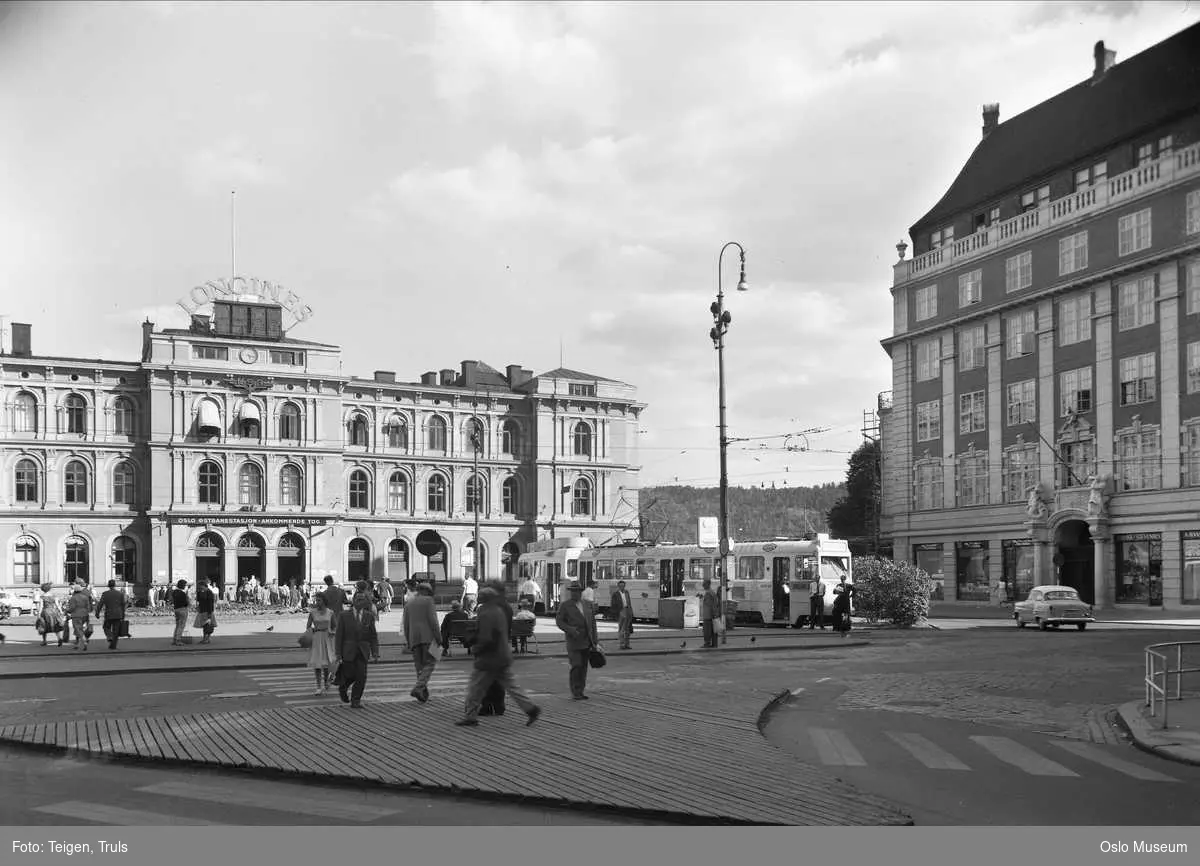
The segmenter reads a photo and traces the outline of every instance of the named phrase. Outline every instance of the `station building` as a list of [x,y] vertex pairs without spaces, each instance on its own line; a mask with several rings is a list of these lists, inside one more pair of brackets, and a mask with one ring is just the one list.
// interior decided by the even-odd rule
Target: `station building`
[[1200,24],[1118,64],[1102,42],[1095,45],[1089,78],[1002,123],[997,105],[984,105],[982,139],[940,201],[911,227],[912,259],[901,242],[893,279],[894,333],[882,343],[892,359],[892,391],[881,399],[883,531],[898,557],[914,561],[934,575],[945,601],[992,603],[1025,598],[1031,585],[1070,584],[1098,608],[1152,606],[1181,609],[1200,601]]
[[[40,583],[123,581],[138,598],[157,585],[208,576],[225,598],[252,575],[262,582],[319,584],[327,573],[341,582],[384,576],[395,582],[426,573],[441,595],[453,595],[467,573],[514,581],[517,558],[537,539],[581,535],[597,543],[637,534],[639,419],[643,407],[631,385],[565,368],[536,375],[516,364],[500,372],[477,360],[420,375],[416,382],[398,381],[394,372],[378,371],[368,378],[343,375],[339,346],[291,338],[283,328],[284,306],[246,292],[251,282],[237,278],[207,283],[211,314],[192,313],[188,329],[172,329],[144,322],[140,357],[126,362],[35,354],[30,325],[13,323],[0,361],[0,585],[26,591]],[[474,551],[477,504],[480,545]]]

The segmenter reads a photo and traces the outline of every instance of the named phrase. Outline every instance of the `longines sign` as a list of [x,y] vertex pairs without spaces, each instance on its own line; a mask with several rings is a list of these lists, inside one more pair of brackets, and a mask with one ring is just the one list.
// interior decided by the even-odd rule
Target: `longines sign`
[[277,284],[255,278],[237,276],[230,279],[220,278],[192,288],[186,296],[177,302],[190,316],[201,307],[219,299],[252,296],[260,300],[279,304],[293,315],[297,324],[306,321],[312,316],[313,311],[299,296]]

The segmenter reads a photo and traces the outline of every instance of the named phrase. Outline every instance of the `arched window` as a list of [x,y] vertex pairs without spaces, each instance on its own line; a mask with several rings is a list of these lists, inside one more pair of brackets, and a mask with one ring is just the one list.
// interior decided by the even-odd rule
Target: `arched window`
[[87,541],[77,536],[72,536],[67,539],[65,554],[65,569],[64,580],[68,583],[78,580],[90,583],[89,558],[89,550]]
[[477,419],[471,419],[464,426],[464,450],[471,453],[477,450],[482,454],[485,449],[485,437],[483,424]]
[[447,483],[445,477],[440,474],[435,474],[429,477],[427,493],[427,511],[432,512],[447,512]]
[[40,502],[37,464],[33,460],[23,459],[16,464],[14,476],[15,480],[15,500],[19,503],[36,503]]
[[37,416],[37,402],[35,397],[27,392],[22,392],[16,395],[14,406],[13,428],[16,433],[36,433],[38,429]]
[[353,446],[367,447],[369,443],[369,429],[367,421],[365,417],[361,415],[356,415],[351,418],[349,425],[350,443]]
[[65,404],[67,427],[67,432],[71,434],[86,435],[87,431],[86,415],[87,411],[87,404],[83,397],[79,395],[73,394],[67,397]]
[[123,505],[134,505],[136,496],[135,477],[134,469],[131,463],[124,461],[115,466],[113,472],[113,503]]
[[200,465],[198,473],[198,501],[202,504],[223,504],[223,488],[221,467],[215,461],[205,461]]
[[427,450],[445,452],[447,449],[447,430],[445,420],[439,416],[431,416],[427,423]]
[[127,536],[120,536],[113,540],[112,549],[113,577],[118,580],[123,580],[131,583],[136,581],[137,570],[136,565],[136,547],[134,541]]
[[518,454],[520,443],[520,428],[517,422],[512,419],[508,419],[503,424],[501,434],[501,450],[503,454],[514,455]]
[[86,465],[81,461],[75,460],[69,462],[66,466],[64,474],[64,502],[71,504],[88,504],[88,473]]
[[239,469],[239,505],[261,506],[263,501],[262,494],[262,470],[257,464],[246,462]]
[[586,516],[592,514],[591,499],[592,490],[590,482],[586,479],[580,477],[573,486],[572,497],[572,514],[578,516]]
[[134,435],[134,412],[132,403],[128,398],[120,397],[114,401],[113,408],[114,429],[115,435],[131,437]]
[[253,439],[261,439],[261,415],[258,405],[249,401],[241,403],[238,412],[237,428],[239,437]]
[[349,508],[364,510],[369,509],[370,497],[370,489],[369,478],[365,470],[357,469],[351,473],[349,481]]
[[301,441],[301,413],[299,407],[289,401],[281,406],[279,420],[279,439],[286,441]]
[[408,450],[408,429],[407,424],[404,419],[399,416],[394,416],[389,420],[386,430],[388,447],[393,449],[404,450]]
[[502,485],[502,503],[501,507],[504,514],[514,515],[518,512],[519,494],[519,488],[517,480],[514,476],[505,479]]
[[397,471],[390,475],[388,490],[388,508],[392,511],[409,511],[409,480],[405,473]]
[[302,478],[300,469],[293,464],[285,464],[280,471],[280,504],[286,506],[299,506],[303,504],[302,495]]
[[573,432],[573,454],[580,456],[591,456],[592,452],[592,432],[590,426],[584,422],[580,422],[575,425]]
[[222,429],[221,412],[216,402],[210,399],[202,399],[197,405],[197,432],[200,439],[207,440],[219,437]]
[[16,540],[13,568],[13,581],[18,584],[41,584],[40,559],[40,546],[35,538],[28,536],[21,536]]
[[482,478],[476,475],[472,475],[467,479],[465,487],[465,508],[468,513],[482,512],[486,511],[486,486]]

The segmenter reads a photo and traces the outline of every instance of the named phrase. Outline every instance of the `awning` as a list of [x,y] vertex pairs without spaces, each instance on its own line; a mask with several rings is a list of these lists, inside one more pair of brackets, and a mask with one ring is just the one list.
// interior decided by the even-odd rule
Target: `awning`
[[220,423],[219,412],[215,404],[209,400],[204,400],[199,403],[198,420],[198,426],[202,434],[207,432],[213,435],[219,435],[221,426]]
[[240,406],[239,413],[239,420],[244,421],[252,420],[261,423],[260,413],[257,404],[247,401]]

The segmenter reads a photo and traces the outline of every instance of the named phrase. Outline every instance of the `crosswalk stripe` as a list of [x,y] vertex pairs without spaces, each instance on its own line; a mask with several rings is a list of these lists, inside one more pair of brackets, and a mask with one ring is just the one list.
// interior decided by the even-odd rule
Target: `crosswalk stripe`
[[1076,773],[1061,765],[1008,738],[988,736],[971,736],[970,738],[996,757],[1032,775],[1040,776],[1077,777]]
[[1137,764],[1114,757],[1100,747],[1086,743],[1068,740],[1051,740],[1050,743],[1071,753],[1140,780],[1149,781],[1178,782],[1179,780]]
[[200,785],[188,782],[173,781],[136,788],[141,792],[224,804],[266,809],[288,813],[300,813],[328,819],[364,822],[396,814],[399,810],[315,794],[311,789],[306,790],[303,797],[296,797],[294,792],[264,790],[256,788],[240,788]]
[[898,744],[917,760],[930,769],[969,771],[971,768],[929,740],[917,734],[887,731],[886,735]]
[[77,820],[120,826],[201,826],[212,825],[216,822],[140,810],[130,810],[104,804],[75,801],[66,801],[33,808],[33,811],[65,816]]
[[836,730],[816,728],[809,728],[810,737],[819,754],[821,760],[825,765],[848,766],[865,766],[866,762],[842,732]]

